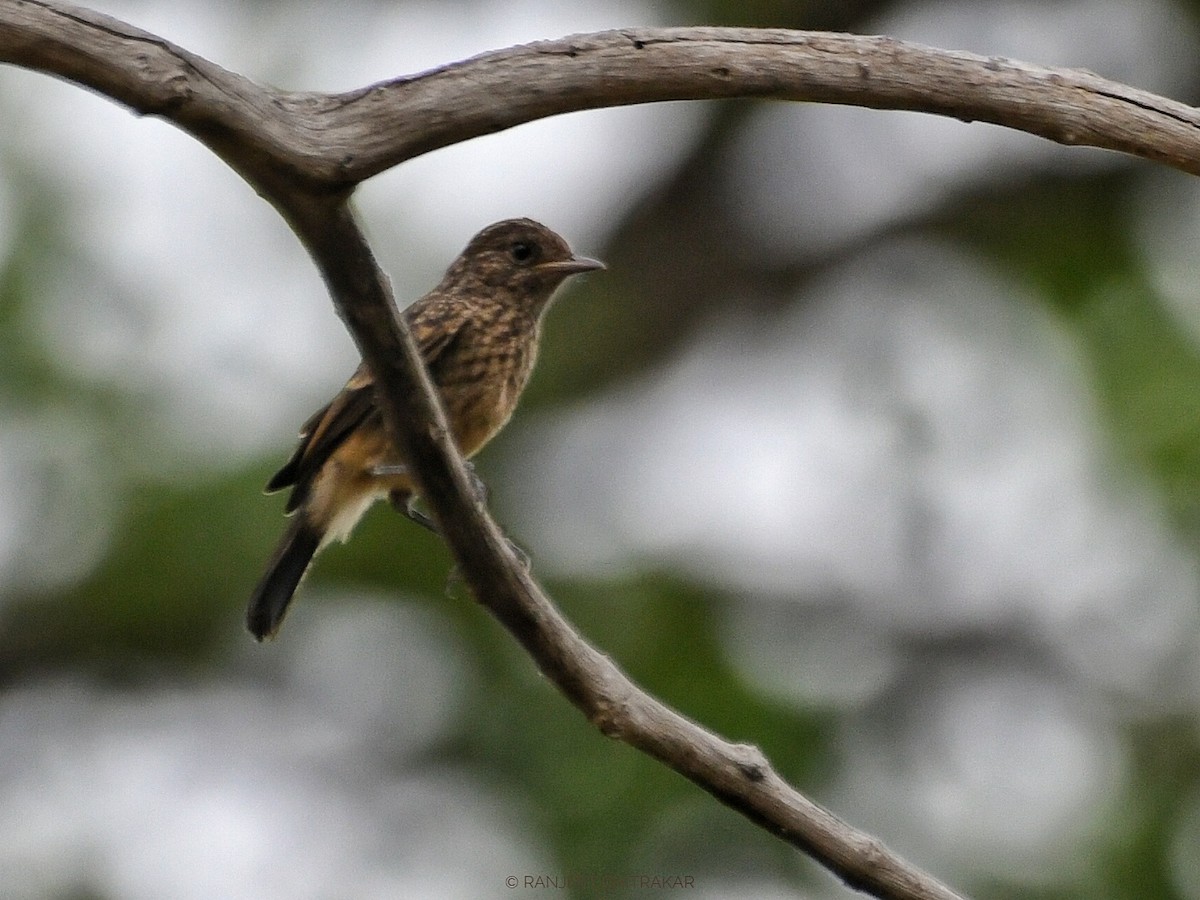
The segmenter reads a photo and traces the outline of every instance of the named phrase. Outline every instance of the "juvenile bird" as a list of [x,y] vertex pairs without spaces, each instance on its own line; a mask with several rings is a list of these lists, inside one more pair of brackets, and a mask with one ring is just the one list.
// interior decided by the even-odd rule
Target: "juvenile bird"
[[[535,365],[543,316],[560,284],[573,275],[605,267],[598,261],[574,255],[564,238],[529,218],[494,223],[475,235],[435,288],[403,312],[441,400],[459,451],[468,458],[478,452],[508,421]],[[399,509],[429,528],[434,524],[412,506],[417,489],[386,431],[376,400],[372,373],[362,363],[341,392],[303,425],[294,454],[266,485],[266,493],[292,488],[285,511],[293,517],[248,603],[247,628],[260,641],[278,630],[294,593],[316,553],[333,539],[345,540],[371,503],[386,496]]]

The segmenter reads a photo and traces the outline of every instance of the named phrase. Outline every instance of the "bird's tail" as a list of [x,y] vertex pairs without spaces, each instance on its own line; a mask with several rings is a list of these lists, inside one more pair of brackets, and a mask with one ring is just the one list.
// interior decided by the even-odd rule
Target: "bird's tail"
[[308,523],[302,509],[293,519],[271,558],[265,572],[251,595],[247,608],[246,623],[249,630],[259,642],[278,630],[294,594],[322,542],[323,532]]

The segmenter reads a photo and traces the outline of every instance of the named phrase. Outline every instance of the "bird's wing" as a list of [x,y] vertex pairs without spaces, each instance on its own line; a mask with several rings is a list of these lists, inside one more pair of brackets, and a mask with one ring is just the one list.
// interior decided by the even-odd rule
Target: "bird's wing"
[[[265,489],[268,494],[293,486],[293,491],[286,505],[286,511],[291,513],[305,501],[313,479],[324,464],[352,432],[370,418],[379,416],[375,400],[374,378],[364,363],[357,370],[343,389],[329,404],[316,412],[301,429],[297,446],[291,457],[269,481]],[[439,295],[429,295],[405,311],[407,319],[425,365],[430,368],[440,359],[461,333],[469,317],[462,305]]]
[[285,509],[290,513],[303,503],[313,479],[324,463],[352,431],[375,412],[374,380],[364,365],[360,365],[342,391],[327,405],[319,410],[302,426],[296,448],[291,457],[269,481],[265,490],[270,493],[289,487],[295,487]]

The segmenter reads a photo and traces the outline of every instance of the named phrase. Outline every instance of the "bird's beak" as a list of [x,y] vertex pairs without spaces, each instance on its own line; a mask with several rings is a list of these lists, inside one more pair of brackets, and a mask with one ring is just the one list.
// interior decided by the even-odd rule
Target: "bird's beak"
[[585,257],[574,257],[564,260],[549,261],[537,264],[535,268],[539,271],[556,273],[565,276],[591,271],[606,269],[605,264],[597,260]]

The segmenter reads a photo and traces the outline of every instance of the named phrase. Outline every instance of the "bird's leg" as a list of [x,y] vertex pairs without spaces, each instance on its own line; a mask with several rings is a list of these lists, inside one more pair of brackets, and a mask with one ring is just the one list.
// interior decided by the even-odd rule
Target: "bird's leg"
[[377,464],[370,469],[370,474],[374,477],[394,477],[407,476],[409,472],[408,467],[402,464]]
[[[410,520],[436,534],[441,533],[434,519],[415,507],[418,498],[410,490],[396,489],[389,492],[388,499],[393,508]],[[408,476],[409,470],[406,465],[381,463],[371,467],[370,474],[377,478],[402,477]]]
[[[486,484],[477,473],[473,464],[469,461],[463,461],[470,483],[472,494],[481,504],[486,505],[489,495],[489,490]],[[409,470],[405,464],[377,464],[370,469],[371,476],[380,478],[409,476]],[[406,509],[399,510],[408,516],[414,497],[408,492],[393,492],[394,495],[399,493]],[[393,495],[392,500],[394,506],[398,503]]]
[[389,502],[395,509],[411,521],[427,529],[433,533],[440,535],[440,530],[435,521],[429,516],[416,507],[417,497],[409,491],[399,490],[392,490],[388,496]]
[[[418,497],[410,491],[397,489],[390,492],[388,498],[392,507],[410,520],[436,534],[440,535],[441,531],[435,521],[417,507]],[[485,483],[477,474],[473,465],[468,460],[465,464],[470,480],[471,489],[477,500],[482,504],[486,504],[489,492]],[[406,475],[408,470],[402,465],[378,465],[372,469],[372,474],[380,477]],[[528,553],[510,539],[506,538],[509,547],[523,570],[528,571],[531,563]],[[450,582],[462,580],[456,566],[451,572]]]

